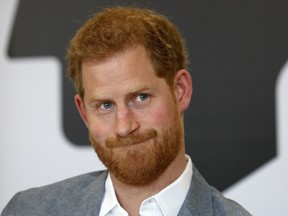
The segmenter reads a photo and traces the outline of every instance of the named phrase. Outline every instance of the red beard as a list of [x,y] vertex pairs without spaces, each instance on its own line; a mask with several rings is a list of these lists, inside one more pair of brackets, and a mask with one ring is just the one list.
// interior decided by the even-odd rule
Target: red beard
[[178,113],[175,111],[174,115],[171,119],[170,124],[166,125],[160,132],[153,129],[148,130],[141,134],[132,134],[125,138],[119,137],[110,137],[103,143],[98,142],[90,135],[90,140],[99,158],[111,173],[119,180],[125,183],[133,185],[142,185],[147,184],[156,179],[167,168],[177,155],[183,142],[184,131],[183,130],[183,124]]

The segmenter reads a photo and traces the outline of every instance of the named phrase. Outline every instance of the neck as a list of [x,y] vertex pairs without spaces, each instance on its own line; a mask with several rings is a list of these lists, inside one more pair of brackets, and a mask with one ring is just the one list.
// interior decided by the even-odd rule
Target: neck
[[186,162],[185,153],[184,149],[181,149],[178,154],[175,158],[167,168],[159,177],[148,184],[142,185],[131,185],[124,183],[120,181],[110,172],[112,182],[115,189],[116,195],[119,202],[122,207],[127,211],[129,215],[139,215],[139,211],[141,203],[146,199],[156,194],[166,187],[172,183],[181,175],[184,170],[186,166]]

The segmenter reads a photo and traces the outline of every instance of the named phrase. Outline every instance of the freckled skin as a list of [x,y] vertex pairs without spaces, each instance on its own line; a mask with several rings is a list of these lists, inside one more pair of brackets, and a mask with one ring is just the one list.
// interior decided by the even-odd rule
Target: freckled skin
[[[171,92],[165,80],[156,76],[152,65],[143,48],[126,52],[111,58],[104,62],[99,64],[95,63],[83,63],[83,81],[85,92],[84,104],[85,102],[87,125],[94,138],[100,141],[103,141],[112,135],[127,136],[130,132],[140,131],[140,132],[152,127],[156,129],[160,128],[167,123],[167,117],[173,110],[175,106],[173,103]],[[101,115],[91,105],[90,100],[99,100],[100,102],[111,101],[115,107],[110,113]],[[151,98],[144,102],[138,109],[134,94],[141,93],[143,89],[143,93],[151,94]]]
[[[82,118],[89,130],[90,135],[90,139],[99,157],[107,167],[111,173],[112,180],[116,181],[119,180],[128,184],[146,184],[156,180],[159,176],[163,176],[164,171],[169,173],[169,181],[174,178],[178,177],[185,166],[185,157],[183,127],[183,113],[187,108],[189,104],[192,90],[191,85],[191,79],[189,73],[185,70],[178,71],[174,81],[173,90],[167,84],[165,79],[157,77],[153,66],[143,47],[138,46],[135,48],[129,49],[102,62],[84,62],[82,66],[83,76],[83,84],[85,93],[84,100],[78,95],[75,96],[75,101]],[[147,137],[137,145],[125,145],[126,142],[136,143],[145,136]],[[157,135],[146,135],[153,130]],[[109,144],[108,140],[113,140],[114,144]],[[186,96],[184,92],[189,92]],[[117,148],[112,148],[112,146],[117,146]]]

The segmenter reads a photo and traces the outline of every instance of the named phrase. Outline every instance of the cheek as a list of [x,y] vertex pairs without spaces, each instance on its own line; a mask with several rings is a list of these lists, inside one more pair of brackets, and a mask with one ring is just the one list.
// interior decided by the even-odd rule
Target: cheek
[[96,141],[102,142],[106,140],[110,135],[111,137],[111,131],[110,124],[106,122],[107,123],[103,123],[96,121],[88,121],[88,128],[89,132]]
[[172,108],[171,104],[167,107],[163,106],[155,107],[155,108],[150,110],[149,114],[144,116],[144,121],[151,126],[154,126],[156,130],[157,127],[162,127],[166,125],[170,122],[170,116],[172,116],[173,109]]
[[166,125],[171,123],[171,120],[177,111],[177,106],[175,101],[171,96],[170,91],[169,94],[164,95],[163,94],[161,98],[158,98],[157,103],[154,104],[146,115],[142,115],[144,116],[144,121],[149,121],[150,126],[154,126],[156,130],[157,127],[161,128]]

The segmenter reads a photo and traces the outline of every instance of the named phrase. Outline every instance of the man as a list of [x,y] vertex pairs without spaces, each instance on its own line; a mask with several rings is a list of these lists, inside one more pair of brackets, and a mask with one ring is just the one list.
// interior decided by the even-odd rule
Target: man
[[101,11],[83,25],[72,40],[68,52],[68,70],[77,91],[75,102],[81,116],[88,129],[91,142],[99,158],[106,166],[108,170],[90,173],[47,186],[18,193],[9,203],[2,213],[3,216],[10,215],[98,215],[102,216],[115,215],[251,215],[236,203],[223,197],[220,192],[208,185],[195,168],[189,156],[185,154],[183,115],[189,105],[192,93],[192,79],[187,69],[187,54],[181,38],[175,26],[164,17],[149,10],[134,8],[115,7]]

